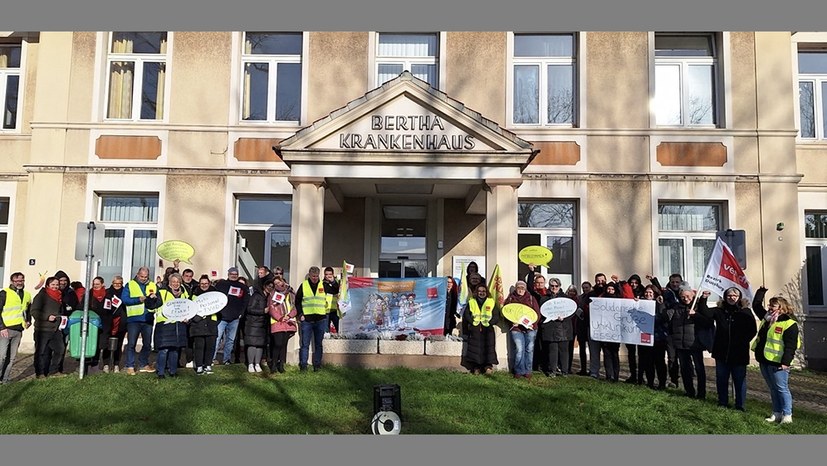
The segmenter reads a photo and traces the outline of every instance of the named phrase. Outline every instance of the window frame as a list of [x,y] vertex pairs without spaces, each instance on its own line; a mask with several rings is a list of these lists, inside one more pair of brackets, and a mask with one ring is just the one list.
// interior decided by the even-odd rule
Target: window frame
[[[307,34],[301,31],[241,31],[240,36],[240,42],[238,56],[239,67],[238,72],[239,80],[238,91],[239,101],[236,117],[239,123],[245,125],[266,125],[299,126],[304,119],[306,107],[306,67],[305,58],[306,54]],[[245,81],[245,66],[249,63],[266,63],[268,67],[267,98],[267,119],[244,119]],[[278,83],[277,76],[279,63],[288,64],[299,64],[301,73],[299,88],[299,114],[297,120],[276,120]],[[245,54],[245,45],[248,32],[280,34],[300,34],[302,41],[301,51],[299,55],[287,54]]]
[[[519,213],[517,215],[517,224],[518,244],[520,235],[539,235],[542,246],[552,249],[547,242],[549,237],[567,237],[572,239],[572,268],[569,283],[565,283],[568,275],[564,274],[551,273],[547,267],[540,267],[540,273],[545,277],[547,282],[552,277],[560,279],[563,292],[570,285],[575,285],[580,290],[581,281],[577,277],[581,277],[580,262],[581,249],[580,242],[581,227],[580,210],[580,203],[578,199],[556,198],[537,199],[533,198],[518,198],[518,213],[520,204],[570,204],[572,208],[572,227],[528,227],[520,226]],[[522,278],[527,272],[526,265],[518,261],[518,275]],[[527,285],[531,287],[532,283]]]
[[[728,48],[728,32],[650,32],[650,51],[652,62],[652,66],[650,78],[651,111],[651,123],[653,127],[664,128],[696,128],[700,129],[723,128],[727,125],[729,110],[729,86],[728,71],[724,57]],[[692,124],[687,121],[687,77],[690,66],[711,66],[712,87],[712,103],[714,107],[712,123]],[[659,66],[678,66],[680,70],[681,123],[677,124],[658,123],[657,86],[656,74]],[[712,56],[694,56],[688,55],[658,56],[656,52],[656,37],[661,34],[671,36],[703,36],[711,38],[712,47]]]
[[[803,236],[803,241],[802,248],[804,252],[804,269],[802,272],[802,298],[808,311],[827,312],[827,235],[823,238],[813,237],[807,237],[805,232]],[[809,297],[810,283],[808,269],[809,265],[807,259],[807,248],[819,246],[821,255],[821,274],[822,304],[812,304]],[[827,215],[827,209],[805,209],[803,213],[803,218],[806,225],[807,215]]]
[[[27,48],[25,39],[20,41],[4,42],[0,42],[0,48],[9,48],[20,47],[20,62],[17,68],[0,68],[0,113],[0,134],[19,133],[22,127],[21,120],[21,113],[23,109],[24,85],[24,75],[23,70],[25,69]],[[15,123],[14,127],[8,128],[4,127],[6,101],[7,81],[10,76],[18,76],[17,99],[17,103],[15,111]]]
[[[717,232],[727,229],[724,223],[727,219],[726,210],[727,201],[715,202],[700,202],[688,200],[684,202],[659,200],[657,204],[657,208],[654,220],[656,225],[656,241],[654,246],[658,251],[658,261],[655,265],[657,269],[657,276],[667,277],[674,273],[680,273],[685,281],[689,282],[691,286],[697,288],[706,269],[695,270],[695,265],[692,260],[692,252],[696,240],[713,241],[717,240]],[[696,230],[686,229],[662,230],[660,226],[660,206],[700,206],[717,207],[717,230]],[[661,270],[664,258],[660,251],[660,240],[681,240],[683,244],[683,262],[681,271],[669,270],[671,271]],[[706,257],[702,265],[704,269],[710,258]]]
[[[238,243],[241,236],[240,231],[260,231],[264,233],[264,238],[262,263],[255,266],[266,265],[272,270],[274,266],[279,265],[284,269],[284,279],[289,281],[290,275],[290,250],[292,246],[292,228],[291,221],[285,224],[249,223],[241,223],[239,218],[240,214],[240,205],[242,200],[269,200],[289,203],[291,212],[290,219],[292,220],[293,199],[291,195],[265,194],[233,193],[234,214],[233,219],[233,242],[234,252],[232,257],[233,265],[242,268],[243,264],[239,264],[239,248],[243,247]],[[291,243],[288,247],[288,263],[284,264],[272,264],[273,259],[271,255],[272,251],[268,246],[271,235],[286,235],[291,239]],[[255,270],[251,269],[249,278],[256,278]]]
[[[156,248],[160,241],[160,230],[159,225],[161,214],[161,192],[118,192],[103,191],[94,193],[97,202],[96,219],[104,225],[105,231],[114,230],[124,230],[124,245],[120,275],[127,281],[134,276],[139,265],[133,269],[132,264],[135,236],[135,231],[155,231]],[[142,197],[156,198],[158,205],[158,210],[155,222],[127,221],[122,222],[103,219],[103,211],[106,198],[140,198]],[[158,265],[154,259],[143,265],[150,268],[150,278],[153,282],[158,271]],[[103,277],[108,281],[112,277]],[[152,250],[154,258],[156,252]]]
[[[445,34],[441,32],[397,32],[384,31],[384,32],[374,32],[374,43],[372,49],[372,77],[373,87],[379,87],[385,83],[380,81],[379,74],[379,65],[397,65],[401,64],[404,72],[406,70],[411,71],[412,65],[434,65],[436,70],[435,83],[428,83],[433,87],[439,89],[443,88],[443,76],[444,72],[441,57],[444,53],[444,42]],[[435,36],[436,51],[434,56],[415,57],[407,56],[379,55],[382,34],[397,35],[420,36]]]
[[[508,121],[510,126],[514,128],[575,128],[580,125],[579,121],[581,117],[580,100],[580,67],[578,57],[582,56],[580,46],[582,38],[577,32],[545,33],[530,33],[512,32],[508,45],[510,62],[508,66],[509,81],[507,90],[508,94]],[[572,74],[572,117],[570,123],[548,123],[548,66],[565,65],[571,66]],[[516,101],[514,94],[514,88],[516,84],[515,70],[516,66],[537,66],[539,70],[539,77],[538,82],[539,94],[538,123],[518,123],[514,121]],[[515,42],[517,36],[572,36],[572,57],[556,56],[535,56],[517,57],[515,53]]]
[[[827,142],[827,119],[827,100],[827,91],[827,70],[823,73],[803,73],[799,71],[800,54],[819,52],[823,54],[827,61],[827,44],[813,44],[797,43],[795,53],[796,57],[795,72],[797,77],[795,90],[798,97],[796,101],[798,130],[797,137],[800,142],[814,143],[815,142],[822,143]],[[814,137],[803,137],[802,132],[803,128],[801,116],[802,109],[800,104],[801,100],[800,88],[802,83],[811,83],[813,86],[813,101]]]
[[[161,122],[168,122],[170,106],[172,48],[174,33],[170,31],[156,31],[166,33],[166,53],[153,54],[147,53],[117,53],[111,51],[115,33],[124,31],[110,31],[104,34],[106,39],[105,44],[103,67],[104,85],[101,113],[103,121],[115,123],[129,122],[139,124],[149,124]],[[111,66],[112,62],[134,62],[132,93],[132,106],[130,118],[115,118],[109,116],[109,109],[110,91],[112,82],[111,75]],[[146,119],[141,118],[141,95],[143,87],[143,75],[144,63],[163,63],[165,68],[162,113],[162,118]],[[141,92],[135,92],[135,88],[141,90]]]

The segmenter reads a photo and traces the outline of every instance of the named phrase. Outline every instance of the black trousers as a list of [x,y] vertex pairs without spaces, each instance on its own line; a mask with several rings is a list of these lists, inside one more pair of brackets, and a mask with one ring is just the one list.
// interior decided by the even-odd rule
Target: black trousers
[[212,358],[215,351],[217,340],[217,336],[197,336],[192,337],[193,343],[193,360],[195,368],[208,366],[212,364]]
[[39,356],[37,361],[40,365],[39,375],[48,375],[59,372],[63,362],[66,347],[63,332],[60,330],[52,332],[39,332],[35,334]]
[[279,363],[282,367],[286,363],[287,355],[287,348],[289,339],[296,333],[294,332],[278,332],[270,334],[270,355],[268,358],[268,367],[272,370],[278,367]]
[[554,372],[559,366],[562,373],[567,375],[570,371],[569,360],[569,341],[547,341],[543,343],[548,347],[548,356],[547,367],[549,368],[549,372]]
[[619,353],[620,343],[606,342],[602,342],[601,347],[604,358],[604,366],[607,380],[618,381],[620,364]]

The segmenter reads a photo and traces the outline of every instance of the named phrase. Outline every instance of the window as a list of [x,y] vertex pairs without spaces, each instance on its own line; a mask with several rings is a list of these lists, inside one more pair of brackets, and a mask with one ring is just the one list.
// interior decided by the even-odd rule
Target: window
[[655,33],[655,107],[656,121],[658,125],[684,126],[713,126],[718,124],[717,83],[718,52],[716,34],[695,34]]
[[242,53],[243,79],[242,113],[241,119],[247,121],[283,122],[299,122],[301,115],[302,57],[303,33],[245,32],[244,37],[244,49]]
[[811,307],[827,308],[827,211],[805,211],[805,239],[806,259],[805,264],[807,304]]
[[576,117],[575,110],[576,95],[575,88],[576,77],[575,38],[573,34],[540,35],[536,34],[514,34],[513,64],[513,124],[573,125]]
[[22,46],[18,44],[0,44],[0,105],[2,105],[2,125],[0,125],[0,131],[5,130],[14,130],[18,128],[18,123],[17,119],[19,108],[19,94],[21,59]]
[[291,233],[292,201],[287,197],[265,196],[250,196],[236,198],[236,264],[240,270],[240,274],[252,278],[257,277],[256,268],[262,264],[272,269],[276,266],[281,266],[285,272],[285,279],[289,279]]
[[716,234],[721,228],[721,209],[720,205],[688,204],[659,204],[658,209],[658,225],[659,259],[658,276],[667,277],[674,273],[679,273],[693,288],[698,285],[713,251],[716,241]]
[[827,108],[827,50],[805,50],[798,51],[799,94],[800,118],[800,138],[805,139],[827,139],[827,121],[825,121],[825,108]]
[[150,277],[154,280],[156,267],[155,263],[157,243],[157,228],[159,205],[158,194],[109,194],[100,195],[100,210],[98,218],[105,226],[104,254],[97,273],[108,281],[115,275],[121,275],[127,280],[135,275],[140,267],[145,266],[150,269]]
[[[577,225],[576,220],[577,210],[576,203],[572,201],[539,201],[533,202],[521,201],[518,205],[518,251],[528,246],[537,245],[544,246],[551,250],[553,255],[547,271],[540,270],[547,279],[551,277],[559,278],[564,289],[570,284],[575,284],[579,287],[579,272],[576,268],[577,234]],[[527,272],[526,265],[518,262],[518,270],[522,277]]]
[[6,263],[7,243],[9,228],[10,200],[9,198],[0,198],[0,276],[2,280],[6,280],[6,271],[5,267]]
[[164,107],[166,90],[167,32],[112,32],[108,58],[108,101],[106,115],[108,119],[131,120],[162,120],[164,116]]
[[439,84],[438,78],[439,34],[409,34],[379,33],[376,56],[377,68],[377,83],[380,85],[396,77],[406,70],[414,76],[427,82],[433,87],[437,88]]

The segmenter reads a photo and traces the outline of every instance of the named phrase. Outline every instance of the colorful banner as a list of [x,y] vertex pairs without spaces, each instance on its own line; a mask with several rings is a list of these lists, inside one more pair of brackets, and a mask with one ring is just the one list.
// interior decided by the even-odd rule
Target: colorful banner
[[340,320],[339,334],[376,334],[389,332],[395,335],[418,333],[423,335],[442,334],[446,301],[447,286],[445,278],[411,278],[407,279],[348,277],[348,292],[351,308]]
[[698,291],[705,290],[709,290],[720,296],[724,296],[726,289],[733,287],[738,288],[741,292],[743,297],[751,302],[754,295],[754,291],[745,274],[728,245],[718,237],[714,248]]
[[613,342],[647,346],[653,346],[653,338],[655,314],[655,301],[611,298],[592,298],[590,305],[590,339],[598,341]]

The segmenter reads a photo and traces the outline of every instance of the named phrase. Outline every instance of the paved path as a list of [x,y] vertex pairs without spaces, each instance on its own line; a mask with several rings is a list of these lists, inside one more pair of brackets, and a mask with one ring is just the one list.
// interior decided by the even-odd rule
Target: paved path
[[[821,372],[794,370],[790,378],[790,384],[795,408],[803,408],[822,413],[827,415],[827,373]],[[770,399],[766,384],[757,367],[751,367],[747,373],[748,399],[759,399],[769,403]],[[12,381],[26,380],[34,378],[33,361],[33,354],[18,354],[12,373]],[[707,379],[707,398],[714,400],[716,396],[714,365],[707,365],[706,369]],[[63,368],[69,373],[77,373],[79,361],[67,356]],[[624,380],[629,376],[628,367],[622,358],[620,379]],[[579,363],[576,357],[572,369],[573,373],[579,371]]]

